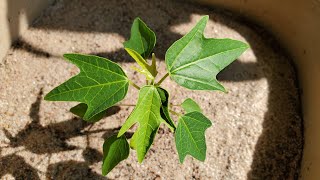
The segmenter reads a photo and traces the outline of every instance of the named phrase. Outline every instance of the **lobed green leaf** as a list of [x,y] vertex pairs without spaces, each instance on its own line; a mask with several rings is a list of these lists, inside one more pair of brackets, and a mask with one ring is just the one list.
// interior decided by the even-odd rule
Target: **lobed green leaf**
[[216,76],[218,73],[231,63],[246,50],[249,46],[242,42],[229,39],[221,39],[205,38],[203,34],[206,24],[208,20],[208,16],[204,16],[191,31],[171,45],[171,47],[166,51],[165,60],[170,77],[181,86],[194,90],[219,90],[225,92],[225,88],[217,81]]
[[136,131],[132,137],[130,141],[130,146],[137,151],[138,161],[141,163],[152,144],[155,136],[161,123],[165,121],[161,117],[160,113],[161,103],[161,99],[156,87],[148,85],[140,88],[139,96],[137,104],[135,108],[121,128],[118,134],[118,137],[122,136],[128,129],[132,127],[136,123],[140,124]]
[[51,101],[73,101],[85,103],[88,107],[83,117],[84,120],[89,120],[101,112],[112,106],[123,99],[126,95],[128,89],[129,81],[126,75],[120,66],[113,62],[107,59],[95,56],[90,55],[72,54],[65,54],[64,57],[72,63],[76,65],[80,70],[79,74],[71,78],[62,84],[55,88],[46,95],[44,99]]
[[175,134],[175,138],[176,146],[179,156],[180,163],[183,163],[184,160],[186,155],[189,154],[195,158],[201,161],[204,161],[206,156],[205,130],[211,126],[212,125],[211,121],[207,118],[201,113],[196,111],[185,114],[181,117],[180,117],[178,125]]

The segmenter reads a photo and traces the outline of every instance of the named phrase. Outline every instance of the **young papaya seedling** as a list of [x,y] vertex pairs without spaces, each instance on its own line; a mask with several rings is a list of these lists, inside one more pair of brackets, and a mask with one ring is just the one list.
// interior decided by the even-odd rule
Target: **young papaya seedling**
[[[102,174],[106,175],[119,163],[128,157],[130,151],[130,147],[136,151],[138,160],[141,164],[153,142],[159,127],[163,123],[169,127],[175,136],[176,147],[181,164],[188,154],[201,161],[205,161],[206,153],[205,131],[213,124],[203,113],[199,105],[193,100],[189,98],[184,101],[181,106],[185,113],[181,114],[175,112],[170,109],[169,94],[167,90],[161,87],[161,83],[168,77],[183,87],[193,90],[215,90],[226,92],[226,90],[216,79],[217,74],[231,63],[245,51],[249,46],[242,42],[230,39],[204,38],[204,30],[209,17],[204,15],[191,31],[171,45],[165,55],[166,68],[168,72],[156,83],[156,78],[158,74],[155,55],[152,53],[156,43],[155,33],[139,18],[135,19],[132,26],[130,39],[124,43],[124,48],[137,63],[139,67],[132,68],[146,77],[146,84],[141,88],[131,81],[120,66],[108,59],[96,56],[77,54],[65,54],[64,58],[74,64],[80,69],[80,73],[55,88],[46,95],[44,99],[50,101],[75,101],[81,103],[70,109],[71,112],[89,122],[96,122],[103,118],[105,110],[123,100],[127,94],[129,84],[138,89],[139,97],[134,109],[117,134],[106,139],[103,146],[103,156]],[[136,123],[138,126],[129,143],[124,134]],[[171,118],[172,113],[179,116],[177,125]],[[151,63],[147,60],[151,57]]]

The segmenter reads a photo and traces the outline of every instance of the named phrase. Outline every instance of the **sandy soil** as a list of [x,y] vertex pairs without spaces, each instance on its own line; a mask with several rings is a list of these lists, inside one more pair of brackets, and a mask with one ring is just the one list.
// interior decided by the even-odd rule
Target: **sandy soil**
[[[156,53],[160,70],[160,78],[165,72],[164,55],[166,50],[172,43],[190,30],[203,14],[210,14],[210,20],[205,31],[206,37],[224,38],[226,37],[246,41],[252,47],[218,76],[230,93],[191,91],[183,88],[168,79],[162,85],[170,91],[172,104],[178,104],[188,97],[194,98],[204,110],[204,114],[213,121],[213,126],[206,131],[207,147],[207,160],[203,163],[188,156],[183,164],[179,164],[173,136],[165,126],[161,127],[152,147],[143,163],[139,164],[136,159],[136,153],[132,150],[129,158],[116,167],[107,177],[111,179],[229,179],[233,180],[248,179],[297,179],[303,145],[302,123],[295,71],[289,59],[267,33],[236,16],[217,9],[208,9],[204,7],[167,0],[163,1],[123,0],[91,0],[57,0],[35,23],[10,50],[0,68],[0,178],[9,179],[15,177],[19,179],[105,179],[101,174],[102,145],[105,138],[116,132],[132,110],[132,107],[115,106],[108,111],[108,116],[91,126],[67,111],[76,103],[54,102],[43,101],[43,95],[72,76],[78,73],[78,69],[61,58],[61,54],[73,52],[95,54],[106,57],[121,64],[129,76],[141,85],[144,80],[130,70],[133,60],[122,50],[122,43],[128,38],[132,21],[138,15],[157,33]],[[130,88],[127,98],[122,103],[131,104],[136,102],[137,90]]]

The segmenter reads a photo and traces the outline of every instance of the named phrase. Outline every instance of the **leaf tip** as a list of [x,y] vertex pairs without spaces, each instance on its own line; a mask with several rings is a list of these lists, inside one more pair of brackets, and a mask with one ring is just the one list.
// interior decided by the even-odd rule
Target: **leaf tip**
[[47,101],[53,101],[51,97],[52,97],[52,90],[44,96],[43,99]]
[[47,101],[50,101],[50,98],[48,97],[48,93],[43,99]]
[[204,159],[198,159],[199,161],[204,162],[205,162],[206,157],[202,158]]
[[240,43],[241,43],[242,48],[241,46],[242,50],[243,49],[242,53],[246,51],[247,49],[251,48],[249,44],[241,41],[237,41]]
[[183,164],[185,157],[186,156],[179,156],[179,163],[182,164]]
[[75,54],[69,53],[65,53],[67,54],[63,54],[63,56],[65,59],[69,59],[70,57],[71,56]]
[[219,90],[222,92],[228,94],[229,93],[228,90],[223,87],[223,88]]
[[143,164],[142,163],[145,158],[145,154],[141,154],[140,156],[138,152],[138,159],[139,164]]
[[136,17],[134,20],[134,22],[138,21],[142,21],[140,17]]
[[123,135],[121,133],[120,135],[120,131],[119,133],[118,131],[117,138],[119,138]]
[[216,90],[220,91],[224,93],[227,93],[227,90],[226,89],[223,85],[218,82],[218,83],[214,90]]
[[139,53],[132,49],[130,48],[126,47],[124,48],[127,53],[136,60],[135,57],[138,56]]
[[205,27],[209,19],[209,15],[205,15],[203,16],[202,16],[200,20],[199,20],[197,24],[203,24],[204,25],[203,29]]
[[201,18],[204,19],[206,21],[210,20],[209,19],[209,15],[205,15]]
[[108,174],[106,171],[102,170],[102,175],[105,176]]
[[121,128],[118,133],[117,136],[117,138],[119,138],[126,132]]

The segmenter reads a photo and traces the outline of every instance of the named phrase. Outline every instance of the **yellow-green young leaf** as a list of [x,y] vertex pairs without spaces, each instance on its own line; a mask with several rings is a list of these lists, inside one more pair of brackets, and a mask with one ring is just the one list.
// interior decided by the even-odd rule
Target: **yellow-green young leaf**
[[145,76],[147,80],[151,80],[155,78],[150,74],[151,73],[143,69],[141,69],[135,66],[131,66],[130,68],[135,71],[141,74],[145,75]]
[[216,76],[217,74],[232,62],[246,50],[249,46],[242,42],[229,39],[221,39],[205,38],[203,34],[206,24],[208,20],[208,16],[204,16],[191,31],[173,44],[167,51],[165,56],[165,60],[170,77],[181,86],[194,90],[219,90],[225,92],[225,88],[217,81]]
[[187,113],[196,111],[202,113],[202,111],[200,107],[193,99],[189,98],[187,98],[181,105],[182,107],[186,112]]
[[161,117],[160,113],[161,101],[159,94],[155,86],[145,86],[140,89],[139,96],[137,104],[135,108],[126,121],[123,125],[118,134],[118,137],[122,136],[126,131],[136,123],[138,123],[138,127],[136,131],[132,137],[130,141],[130,146],[137,151],[138,161],[141,163],[152,144],[155,136],[161,123],[165,121]]
[[136,18],[133,23],[131,29],[131,35],[129,40],[123,43],[125,48],[129,48],[135,51],[140,54],[144,59],[148,58],[152,51],[154,47],[156,42],[156,38],[155,34],[140,18]]
[[151,66],[147,64],[147,63],[141,55],[134,50],[133,50],[129,48],[125,48],[125,49],[128,53],[139,65],[142,69],[137,71],[145,75],[147,79],[154,79],[158,73],[156,69],[155,69]]
[[186,114],[179,118],[179,122],[175,133],[175,138],[176,146],[179,156],[180,163],[183,163],[184,160],[186,155],[188,154],[201,161],[204,161],[206,156],[205,130],[211,126],[212,125],[211,121],[207,118],[201,113],[196,111],[194,111]]
[[168,127],[174,132],[176,128],[174,123],[170,116],[169,109],[169,93],[164,89],[160,87],[157,87],[157,90],[160,96],[162,104],[161,105],[160,113],[162,118],[164,119]]
[[[84,103],[81,103],[71,108],[70,111],[71,112],[76,115],[82,118],[83,118],[83,115],[84,117],[86,111],[87,111],[88,106]],[[105,113],[105,111],[102,111],[91,118],[87,120],[84,121],[91,122],[96,122],[100,120],[104,117]]]
[[89,120],[101,112],[112,106],[123,99],[127,93],[129,81],[126,75],[123,71],[121,67],[115,63],[107,59],[95,56],[90,55],[72,54],[65,54],[64,57],[72,63],[79,67],[81,73],[71,78],[62,84],[55,88],[46,95],[44,99],[51,101],[72,101],[81,102],[87,104],[88,108],[83,117],[84,120]]
[[103,156],[102,173],[104,176],[108,174],[113,168],[123,160],[128,158],[129,152],[130,150],[129,145],[125,136],[117,137],[117,135],[114,135],[105,140],[105,141],[103,145]]

